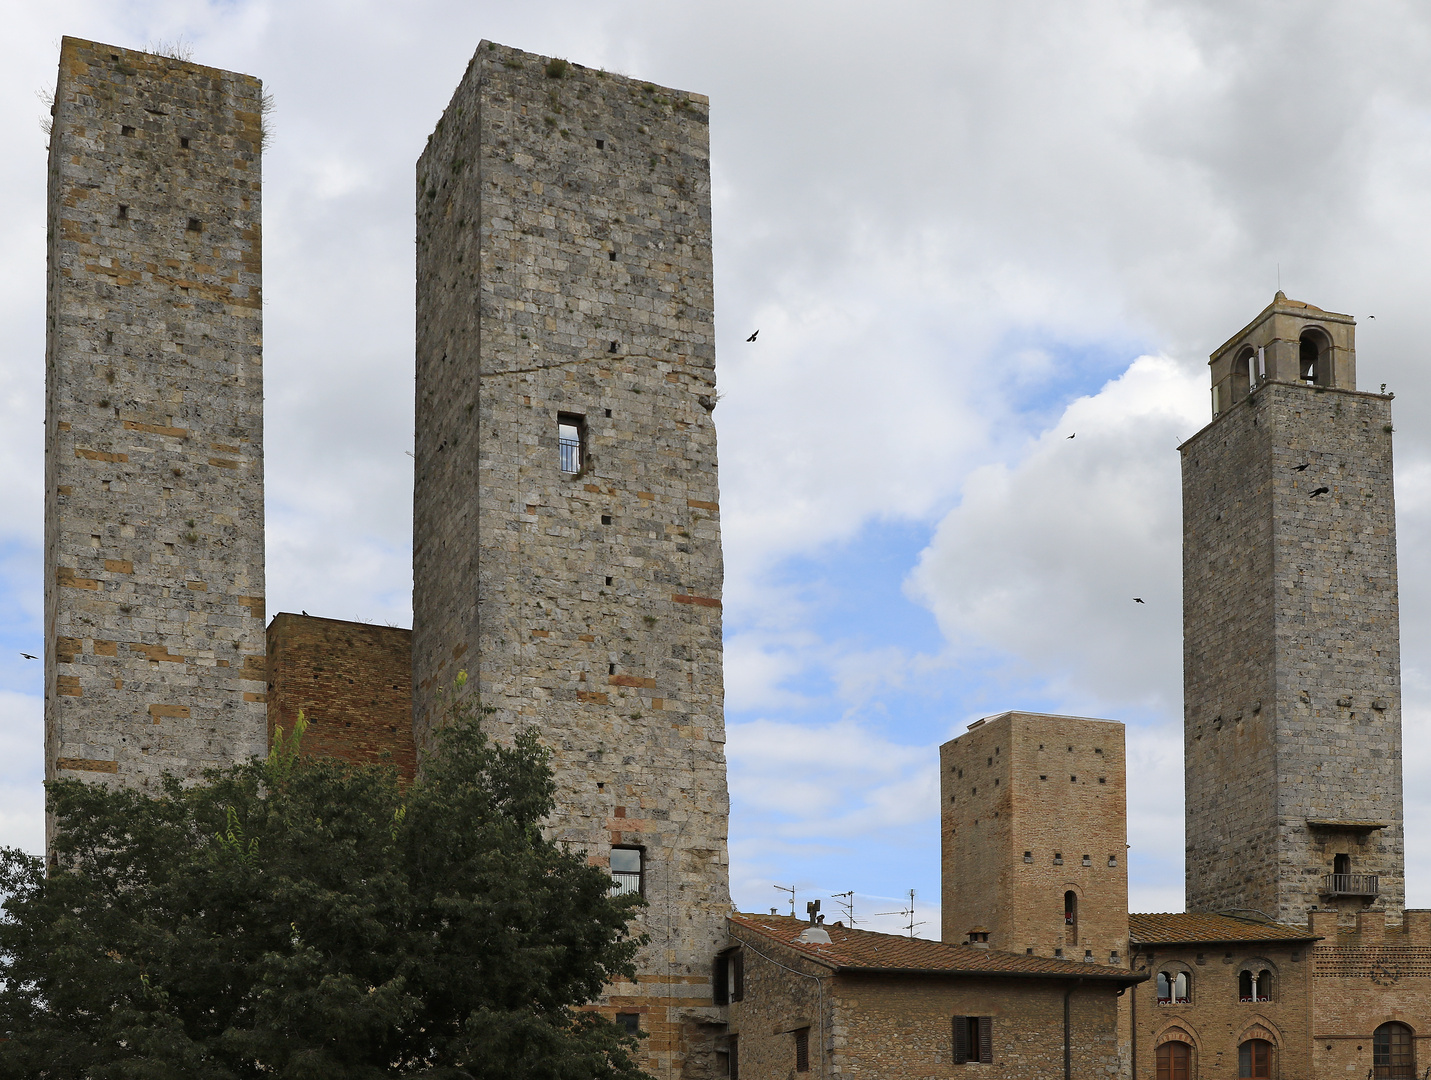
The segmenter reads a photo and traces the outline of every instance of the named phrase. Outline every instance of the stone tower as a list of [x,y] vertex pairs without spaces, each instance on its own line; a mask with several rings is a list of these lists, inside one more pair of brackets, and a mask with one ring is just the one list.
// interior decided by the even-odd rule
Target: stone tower
[[265,751],[260,218],[261,84],[252,77],[67,37],[63,40],[49,156],[45,549],[46,775],[146,786],[166,770],[184,777]]
[[721,624],[722,569],[717,474],[708,122],[705,98],[482,42],[420,159],[417,171],[417,348],[414,585],[414,728],[422,748],[461,669],[497,731],[535,724],[552,750],[560,793],[551,833],[645,895],[640,983],[611,987],[603,1006],[649,1032],[646,1067],[660,1076],[699,1075],[713,1019],[711,969],[729,911]]
[[942,940],[962,944],[978,931],[991,948],[1114,966],[1127,966],[1128,912],[1124,727],[1114,721],[1013,712],[974,722],[966,733],[941,746]]
[[1211,355],[1213,420],[1183,446],[1185,744],[1188,911],[1256,909],[1285,922],[1304,922],[1311,907],[1384,908],[1397,919],[1404,904],[1398,607],[1390,396],[1356,391],[1354,319],[1287,299],[1279,292],[1271,305]]

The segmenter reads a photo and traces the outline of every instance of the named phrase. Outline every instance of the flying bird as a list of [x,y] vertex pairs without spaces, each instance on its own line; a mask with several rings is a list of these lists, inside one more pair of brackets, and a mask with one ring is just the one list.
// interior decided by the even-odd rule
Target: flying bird
[[1074,433],[1067,436],[1067,439],[1072,439],[1076,437],[1076,433]]
[[1311,492],[1309,497],[1314,498],[1329,492],[1329,487],[1325,486],[1319,486]]
[[1293,471],[1303,472],[1309,467],[1310,463],[1304,463],[1297,466],[1293,467]]
[[24,658],[28,660],[33,660],[38,658],[37,656],[22,652],[19,654]]
[[748,342],[755,342],[760,331],[758,329],[750,335],[746,340]]
[[1134,597],[1134,602],[1138,604],[1145,604],[1145,602],[1142,598],[1138,597]]

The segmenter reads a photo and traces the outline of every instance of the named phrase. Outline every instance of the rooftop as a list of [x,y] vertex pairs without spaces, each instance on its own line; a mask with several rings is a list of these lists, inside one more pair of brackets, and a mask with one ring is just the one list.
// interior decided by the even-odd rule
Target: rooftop
[[1317,935],[1310,934],[1305,927],[1297,927],[1247,915],[1200,913],[1129,914],[1130,940],[1138,944],[1217,943],[1247,941],[1280,941],[1307,942],[1318,940]]
[[1114,980],[1130,984],[1148,978],[1125,969],[907,937],[845,927],[839,923],[821,925],[831,938],[830,944],[802,943],[796,939],[810,924],[804,920],[787,916],[765,916],[737,913],[729,917],[732,926],[756,933],[838,973],[958,974],[1000,977],[1030,977]]

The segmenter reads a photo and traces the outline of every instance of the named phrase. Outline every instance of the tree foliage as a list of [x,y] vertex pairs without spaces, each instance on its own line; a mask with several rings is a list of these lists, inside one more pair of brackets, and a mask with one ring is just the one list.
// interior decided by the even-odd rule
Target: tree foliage
[[471,717],[457,716],[417,780],[404,791],[391,767],[359,767],[297,754],[298,737],[280,741],[268,760],[216,771],[197,787],[166,779],[158,796],[64,780],[49,785],[49,804],[58,821],[57,859],[47,876],[40,860],[14,849],[0,850],[0,978],[0,1077],[220,1080],[263,1076],[313,1080],[414,1076],[562,1080],[643,1077],[630,1057],[637,1044],[610,1020],[580,1009],[616,977],[634,977],[633,899],[610,897],[610,875],[543,837],[539,825],[553,808],[554,783],[544,750],[530,729],[505,748],[489,740]]

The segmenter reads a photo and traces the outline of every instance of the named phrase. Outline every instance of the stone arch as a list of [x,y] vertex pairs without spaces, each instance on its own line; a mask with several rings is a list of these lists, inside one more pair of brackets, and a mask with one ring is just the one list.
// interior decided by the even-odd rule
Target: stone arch
[[1240,1046],[1244,1042],[1253,1039],[1261,1039],[1271,1043],[1280,1052],[1286,1044],[1278,1028],[1269,1018],[1259,1013],[1247,1019],[1243,1029],[1236,1039],[1236,1044]]
[[1153,1044],[1154,1048],[1166,1042],[1177,1041],[1185,1042],[1194,1048],[1194,1065],[1200,1049],[1200,1041],[1194,1031],[1180,1020],[1164,1027],[1154,1039]]
[[[1196,996],[1199,990],[1198,983],[1198,973],[1188,964],[1179,960],[1167,960],[1156,963],[1153,970],[1153,980],[1158,1000],[1162,1002],[1162,995],[1159,986],[1159,976],[1165,974],[1169,976],[1170,1004],[1189,1003],[1196,1001]],[[1185,978],[1187,991],[1184,1001],[1180,1002],[1176,992],[1176,978],[1180,975]]]
[[1230,402],[1235,403],[1244,399],[1257,384],[1257,353],[1255,348],[1248,343],[1239,348],[1232,363],[1230,379]]
[[[1281,990],[1279,969],[1273,962],[1262,956],[1252,956],[1239,961],[1236,967],[1238,982],[1238,1001],[1246,1000],[1248,996],[1245,991],[1255,990],[1255,995],[1250,995],[1253,1002],[1277,1000]],[[1265,981],[1270,975],[1270,985]]]
[[1298,354],[1297,381],[1307,385],[1332,386],[1333,364],[1333,341],[1319,324],[1309,323],[1303,326],[1298,336]]

